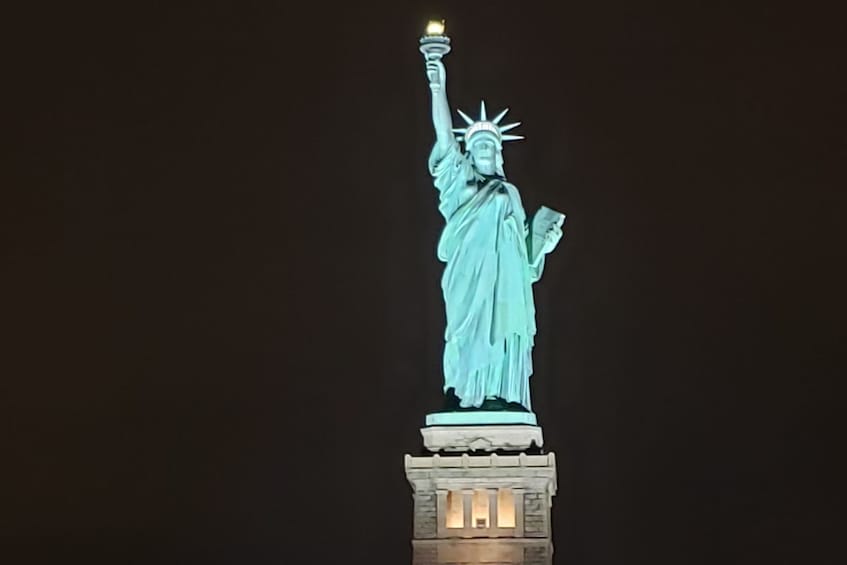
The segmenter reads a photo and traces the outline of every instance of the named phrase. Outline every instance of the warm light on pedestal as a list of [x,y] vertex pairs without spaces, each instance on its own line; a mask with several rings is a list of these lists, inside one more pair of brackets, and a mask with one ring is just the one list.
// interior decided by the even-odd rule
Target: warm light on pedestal
[[489,496],[487,490],[474,490],[472,507],[473,511],[471,527],[475,528],[487,528],[489,520]]
[[515,528],[516,523],[515,518],[515,502],[512,490],[508,488],[502,488],[498,490],[497,503],[497,528]]
[[464,527],[464,515],[463,494],[459,491],[450,491],[447,495],[446,527],[452,529],[460,529]]

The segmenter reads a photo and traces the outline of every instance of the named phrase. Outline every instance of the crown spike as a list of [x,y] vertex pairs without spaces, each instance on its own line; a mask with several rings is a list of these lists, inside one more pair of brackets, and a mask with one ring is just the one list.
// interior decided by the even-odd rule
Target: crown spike
[[521,140],[526,138],[523,136],[506,134],[502,136],[502,140],[505,141]]
[[521,122],[516,122],[499,127],[500,132],[502,133],[510,130],[521,125]]
[[452,128],[452,132],[455,133],[460,133],[462,134],[466,133],[467,129],[468,128]]
[[506,108],[495,117],[492,121],[495,124],[499,124],[500,120],[504,117],[509,110],[509,108]]
[[481,101],[480,112],[480,120],[483,121],[487,121],[486,107],[485,104],[484,100]]
[[457,109],[457,111],[467,124],[468,125],[472,125],[475,121],[471,118],[460,109]]

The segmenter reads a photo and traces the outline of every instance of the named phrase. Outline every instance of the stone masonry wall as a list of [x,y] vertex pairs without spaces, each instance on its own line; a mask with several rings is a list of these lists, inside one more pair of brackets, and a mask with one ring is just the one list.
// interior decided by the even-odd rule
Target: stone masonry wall
[[435,538],[437,534],[437,494],[433,491],[428,492],[419,492],[414,494],[414,519],[413,534],[415,539],[422,539]]
[[413,565],[439,565],[438,558],[438,550],[437,546],[424,546],[426,547],[415,546],[413,549]]
[[547,545],[545,546],[529,546],[524,549],[524,556],[523,565],[552,565],[552,545]]
[[524,536],[529,538],[538,537],[549,537],[548,520],[547,494],[543,492],[536,492],[526,491],[523,496],[524,502]]

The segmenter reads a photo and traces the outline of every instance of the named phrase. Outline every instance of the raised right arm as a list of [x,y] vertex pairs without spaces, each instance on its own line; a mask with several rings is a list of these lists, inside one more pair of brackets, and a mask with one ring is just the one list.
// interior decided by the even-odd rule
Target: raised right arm
[[439,60],[431,60],[426,63],[427,75],[429,79],[429,85],[432,95],[432,116],[436,137],[436,143],[445,151],[455,140],[452,130],[453,126],[452,119],[446,92],[446,70],[443,63]]
[[467,182],[474,177],[472,166],[461,150],[452,130],[453,126],[450,110],[446,94],[446,72],[442,61],[435,60],[426,62],[427,73],[432,94],[432,118],[437,140],[429,157],[429,169],[434,179],[434,184],[440,193],[439,210],[448,222],[455,211],[471,198],[477,191],[476,184]]

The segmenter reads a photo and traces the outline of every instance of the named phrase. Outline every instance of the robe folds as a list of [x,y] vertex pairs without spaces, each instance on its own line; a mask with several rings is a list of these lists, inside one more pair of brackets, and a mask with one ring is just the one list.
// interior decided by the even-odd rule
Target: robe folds
[[462,407],[479,407],[486,398],[498,397],[510,402],[516,402],[531,410],[529,379],[532,373],[531,353],[536,332],[534,303],[531,284],[540,278],[540,264],[533,268],[528,262],[526,217],[517,188],[501,178],[485,178],[477,173],[464,153],[454,141],[446,148],[436,144],[429,158],[429,168],[440,195],[439,210],[446,220],[438,245],[438,258],[447,264],[441,280],[447,319],[444,356],[444,391],[453,387]]

